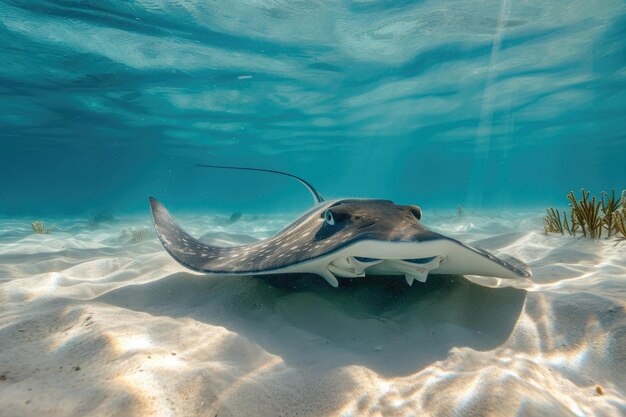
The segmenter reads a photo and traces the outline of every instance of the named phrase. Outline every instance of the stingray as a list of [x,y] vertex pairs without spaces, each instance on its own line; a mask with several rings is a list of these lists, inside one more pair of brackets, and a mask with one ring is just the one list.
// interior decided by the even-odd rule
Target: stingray
[[470,246],[425,228],[421,223],[422,209],[415,205],[398,205],[388,200],[351,198],[326,201],[312,185],[300,177],[284,172],[265,169],[209,165],[198,165],[204,167],[268,172],[291,177],[301,182],[313,196],[315,205],[275,235],[259,242],[233,247],[224,247],[206,244],[194,238],[178,225],[164,206],[153,197],[149,199],[156,232],[164,248],[177,262],[191,270],[215,276],[231,276],[306,273],[313,273],[322,277],[333,287],[339,286],[338,277],[353,278],[368,275],[404,275],[409,286],[415,281],[425,282],[429,274],[477,275],[511,279],[531,277],[531,270],[522,262],[508,255],[495,256],[483,249]]

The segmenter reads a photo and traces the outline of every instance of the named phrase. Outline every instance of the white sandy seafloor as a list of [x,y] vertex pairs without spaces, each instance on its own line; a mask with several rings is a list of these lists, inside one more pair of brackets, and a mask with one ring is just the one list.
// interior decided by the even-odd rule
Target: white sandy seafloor
[[[534,273],[532,279],[515,281],[432,275],[426,284],[407,286],[403,278],[344,279],[336,290],[317,276],[210,278],[186,271],[165,252],[152,231],[148,214],[97,225],[70,219],[49,222],[54,229],[51,235],[33,235],[27,219],[0,219],[0,416],[23,416],[445,416],[622,416],[626,414],[626,242],[602,239],[597,241],[542,234],[541,212],[457,217],[425,215],[424,224],[441,232],[499,253],[507,253],[528,262]],[[193,234],[213,243],[240,243],[267,236],[288,221],[288,217],[246,217],[231,225],[222,217],[183,215],[182,222]],[[136,243],[122,229],[150,227],[146,240]]]

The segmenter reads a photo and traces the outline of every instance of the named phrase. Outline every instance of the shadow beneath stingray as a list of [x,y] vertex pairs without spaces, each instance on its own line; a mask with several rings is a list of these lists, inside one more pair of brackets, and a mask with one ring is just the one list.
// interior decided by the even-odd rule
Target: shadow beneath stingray
[[222,326],[261,346],[268,352],[279,356],[290,366],[312,366],[320,370],[359,364],[387,377],[412,374],[434,362],[448,357],[450,349],[464,347],[483,351],[495,348],[507,340],[522,310],[527,291],[511,288],[486,288],[470,282],[461,276],[431,276],[426,283],[415,282],[412,287],[407,286],[403,277],[371,277],[341,280],[340,288],[332,288],[316,275],[283,275],[259,277],[209,278],[180,272],[144,285],[129,285],[100,296],[95,300],[159,316],[186,317],[212,325]]

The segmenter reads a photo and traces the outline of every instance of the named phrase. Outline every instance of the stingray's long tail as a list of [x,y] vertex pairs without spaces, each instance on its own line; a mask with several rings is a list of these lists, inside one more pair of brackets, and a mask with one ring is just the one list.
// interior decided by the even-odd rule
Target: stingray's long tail
[[197,166],[201,167],[223,169],[255,171],[265,172],[287,176],[293,178],[297,180],[301,183],[309,190],[313,197],[316,204],[325,201],[319,192],[307,181],[302,178],[292,174],[285,172],[275,170],[256,168],[245,167],[227,166],[215,165],[201,164],[197,164]]

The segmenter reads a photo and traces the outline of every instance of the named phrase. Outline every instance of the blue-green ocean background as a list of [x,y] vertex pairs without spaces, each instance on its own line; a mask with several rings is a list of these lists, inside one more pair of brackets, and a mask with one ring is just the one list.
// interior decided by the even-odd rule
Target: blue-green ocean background
[[583,186],[597,193],[626,186],[626,4],[623,0],[479,1],[298,1],[263,0],[245,1],[64,1],[18,0],[0,2],[0,216],[53,216],[148,212],[147,197],[153,195],[175,210],[263,212],[297,210],[311,205],[307,191],[291,179],[258,173],[219,171],[194,167],[196,163],[250,166],[288,171],[308,179],[327,197],[371,197],[452,210],[459,204],[476,209],[565,206],[565,193]]

